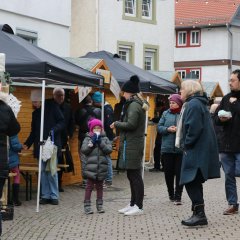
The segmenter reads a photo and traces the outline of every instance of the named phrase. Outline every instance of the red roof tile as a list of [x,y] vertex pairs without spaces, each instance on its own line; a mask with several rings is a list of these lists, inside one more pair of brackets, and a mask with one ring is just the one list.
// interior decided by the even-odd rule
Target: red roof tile
[[191,27],[195,26],[197,27],[209,25],[219,25],[229,23],[231,22],[231,20],[240,4],[240,0],[207,0],[209,1],[203,0],[175,0],[175,27],[187,27],[191,26]]

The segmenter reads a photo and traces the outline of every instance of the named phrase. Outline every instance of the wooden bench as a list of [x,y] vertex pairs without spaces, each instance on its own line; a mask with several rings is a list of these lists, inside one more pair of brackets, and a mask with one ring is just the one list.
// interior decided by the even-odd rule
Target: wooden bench
[[10,198],[11,188],[11,181],[10,183],[11,178],[12,178],[18,174],[16,173],[9,172],[8,177],[8,179],[6,179],[5,184],[3,190],[3,194],[1,199],[0,199],[2,203],[2,204],[6,206],[8,203]]
[[[20,164],[19,168],[20,170],[20,172],[24,179],[26,184],[25,191],[26,197],[26,201],[31,200],[32,198],[32,175],[37,174],[38,174],[39,170],[38,165],[37,163],[23,163],[25,164]],[[57,171],[60,171],[59,165],[57,168]]]

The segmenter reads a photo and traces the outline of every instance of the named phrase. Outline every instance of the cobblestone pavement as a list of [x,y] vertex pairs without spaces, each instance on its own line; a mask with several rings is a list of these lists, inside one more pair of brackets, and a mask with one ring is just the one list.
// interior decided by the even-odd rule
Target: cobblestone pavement
[[[206,208],[206,212],[209,223],[208,227],[189,228],[181,225],[181,220],[187,218],[191,215],[190,206],[190,201],[184,189],[182,206],[176,206],[168,200],[167,192],[164,180],[164,176],[162,172],[152,173],[145,171],[144,181],[145,185],[144,215],[127,217],[118,213],[117,210],[125,206],[129,201],[130,194],[128,182],[125,173],[119,173],[114,178],[114,185],[104,191],[104,205],[106,212],[103,214],[97,214],[94,206],[95,214],[86,216],[83,212],[83,205],[84,189],[80,189],[79,185],[74,185],[65,187],[65,192],[60,194],[60,206],[46,205],[40,207],[40,212],[36,214],[36,193],[31,201],[24,201],[22,207],[15,207],[14,221],[7,221],[3,222],[3,234],[1,239],[18,240],[44,240],[73,240],[77,239],[86,240],[151,240],[158,239],[178,240],[182,239],[187,240],[240,240],[240,215],[226,216],[222,215],[223,210],[227,207],[224,190],[224,178],[211,180],[204,184],[204,191]],[[95,192],[92,197],[92,202],[95,203]],[[238,178],[238,186],[240,186],[240,182]]]

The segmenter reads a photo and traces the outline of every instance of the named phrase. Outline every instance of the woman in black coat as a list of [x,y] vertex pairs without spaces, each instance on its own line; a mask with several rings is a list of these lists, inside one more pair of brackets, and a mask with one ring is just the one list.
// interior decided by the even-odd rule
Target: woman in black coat
[[[14,114],[11,108],[7,105],[6,100],[7,94],[0,92],[0,198],[2,197],[3,185],[4,187],[5,179],[8,178],[9,169],[8,162],[7,139],[7,136],[12,136],[17,134],[20,130],[20,126],[14,115]],[[2,232],[1,217],[1,212],[0,214],[0,237]]]
[[176,138],[176,146],[183,148],[183,155],[181,172],[180,183],[181,185],[185,185],[186,190],[192,202],[192,207],[193,215],[188,219],[182,221],[182,224],[188,226],[207,225],[208,223],[204,210],[203,187],[203,183],[209,179],[214,178],[220,178],[220,166],[219,162],[217,142],[210,114],[207,106],[208,100],[204,93],[201,85],[197,81],[187,80],[181,84],[181,97],[184,103],[180,116]]

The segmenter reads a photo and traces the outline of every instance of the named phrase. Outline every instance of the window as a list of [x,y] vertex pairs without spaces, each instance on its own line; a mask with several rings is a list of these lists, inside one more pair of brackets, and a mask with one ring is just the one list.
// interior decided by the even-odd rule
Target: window
[[182,32],[178,32],[178,46],[186,46],[187,42],[187,32],[185,31],[180,31]]
[[144,45],[144,69],[147,70],[158,70],[159,66],[158,65],[158,60],[159,56],[158,51],[158,46],[146,45]]
[[134,0],[125,0],[125,15],[136,16],[136,1]]
[[34,31],[18,28],[16,28],[16,35],[17,35],[26,40],[30,42],[31,44],[36,45],[37,45],[38,35],[38,33]]
[[185,68],[183,69],[176,69],[176,70],[179,74],[180,76],[183,80],[186,79],[201,80],[201,68]]
[[191,31],[191,36],[190,45],[199,45],[200,43],[200,31],[199,30],[197,31]]
[[152,0],[142,0],[142,17],[146,19],[152,19]]
[[189,30],[185,30],[177,31],[176,36],[176,46],[179,47],[200,47],[201,39],[201,30],[193,30],[187,29]]
[[118,42],[118,54],[120,58],[129,63],[133,64],[134,62],[134,43],[124,42]]
[[190,78],[193,79],[200,79],[200,70],[190,70]]
[[123,0],[123,18],[124,20],[128,20],[142,22],[147,23],[156,24],[156,0]]
[[185,79],[186,77],[186,70],[178,70],[179,76],[180,74],[181,79]]

